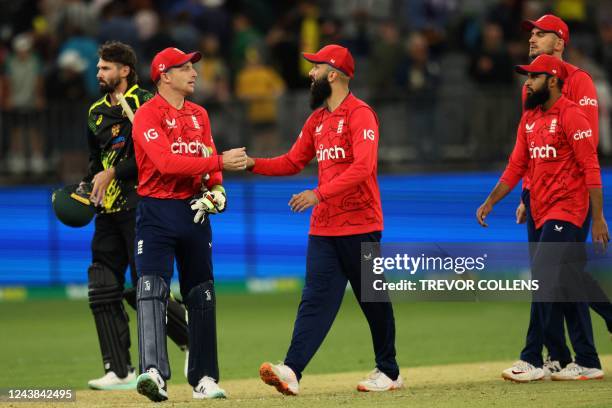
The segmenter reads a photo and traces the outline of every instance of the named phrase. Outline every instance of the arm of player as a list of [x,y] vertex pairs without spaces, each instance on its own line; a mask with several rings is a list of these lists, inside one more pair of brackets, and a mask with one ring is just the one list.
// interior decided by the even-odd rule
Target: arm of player
[[309,120],[305,125],[290,150],[286,154],[272,158],[248,158],[247,168],[256,174],[271,176],[285,176],[297,174],[310,162],[315,155],[315,150],[313,137],[310,129]]
[[567,140],[573,150],[574,154],[579,166],[584,173],[586,185],[589,191],[589,195],[591,204],[592,220],[592,238],[594,242],[598,242],[606,246],[609,240],[609,233],[603,212],[603,204],[602,185],[600,167],[597,154],[597,150],[591,126],[584,111],[577,108],[566,111],[564,119],[564,129]]
[[[219,155],[213,138],[209,119],[206,111],[202,110],[205,117],[207,125],[208,123],[207,130],[205,136],[206,144],[212,148],[212,156]],[[214,171],[208,173],[209,177],[205,182],[205,185],[210,191],[214,185],[220,185],[223,183],[222,170]]]
[[223,158],[219,155],[212,156],[208,158],[198,157],[190,157],[172,154],[170,145],[166,136],[160,125],[159,120],[155,121],[155,117],[148,116],[149,112],[141,108],[136,113],[134,120],[132,136],[135,144],[141,148],[153,163],[156,168],[160,173],[168,175],[195,175],[209,173],[215,171],[220,171],[223,167]]
[[373,174],[377,161],[377,156],[379,135],[378,122],[373,112],[368,107],[363,107],[353,112],[349,120],[350,131],[352,137],[353,161],[348,168],[337,177],[328,183],[322,185],[314,190],[319,200],[322,201],[342,193],[366,180]]
[[517,131],[516,143],[512,153],[509,158],[509,162],[499,181],[482,205],[476,210],[476,217],[479,224],[485,228],[489,225],[484,221],[488,215],[492,210],[494,205],[500,201],[512,190],[525,174],[528,166],[529,160],[526,138],[524,132],[524,119],[522,119],[519,124]]
[[599,118],[599,110],[597,93],[596,88],[592,79],[586,72],[579,70],[574,74],[573,87],[570,92],[574,97],[575,102],[579,105],[581,110],[585,115],[592,130],[596,149],[598,142]]

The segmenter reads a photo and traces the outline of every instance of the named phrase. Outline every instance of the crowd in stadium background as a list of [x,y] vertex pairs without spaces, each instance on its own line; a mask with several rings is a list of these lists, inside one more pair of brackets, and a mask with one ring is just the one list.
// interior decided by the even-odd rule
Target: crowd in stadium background
[[197,67],[199,75],[194,100],[209,110],[216,141],[223,148],[245,144],[254,154],[283,152],[293,141],[307,113],[309,63],[300,58],[301,52],[314,51],[331,42],[347,46],[355,57],[359,73],[350,88],[360,97],[369,101],[381,118],[380,159],[384,169],[413,164],[442,168],[452,165],[467,167],[486,158],[487,163],[502,163],[512,147],[520,110],[520,77],[513,74],[513,65],[527,62],[528,36],[520,31],[520,21],[552,12],[568,22],[572,38],[564,58],[592,74],[598,91],[600,107],[600,151],[603,161],[612,154],[612,132],[609,118],[612,107],[612,3],[592,0],[307,0],[293,1],[235,0],[24,0],[0,2],[4,11],[0,20],[0,62],[2,77],[0,92],[0,172],[7,182],[48,181],[71,181],[81,177],[86,165],[85,119],[87,106],[100,96],[96,79],[97,47],[108,40],[118,40],[132,45],[138,54],[141,86],[153,90],[148,71],[153,54],[168,46],[201,51],[204,59]]

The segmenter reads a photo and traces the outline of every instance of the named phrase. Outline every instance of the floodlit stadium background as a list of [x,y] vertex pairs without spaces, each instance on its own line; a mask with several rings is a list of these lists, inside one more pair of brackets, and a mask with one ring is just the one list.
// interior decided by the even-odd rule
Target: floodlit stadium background
[[[527,35],[519,30],[521,20],[553,11],[570,23],[571,41],[565,58],[591,72],[600,96],[600,154],[604,166],[612,156],[612,130],[610,125],[612,62],[612,5],[608,2],[578,1],[335,0],[321,1],[205,0],[195,1],[24,0],[1,1],[0,32],[0,184],[0,286],[85,284],[92,227],[71,230],[55,220],[50,205],[50,192],[59,186],[80,180],[86,172],[87,154],[85,135],[86,109],[99,95],[95,78],[98,45],[109,39],[130,43],[138,54],[141,86],[153,90],[148,74],[151,57],[166,45],[203,52],[204,58],[198,65],[198,87],[193,99],[209,109],[215,140],[220,149],[245,145],[252,156],[280,154],[289,148],[308,114],[308,63],[300,58],[301,51],[313,51],[334,42],[349,47],[356,58],[356,77],[351,90],[376,108],[381,123],[379,166],[386,229],[382,238],[387,241],[523,241],[524,227],[513,224],[516,192],[494,211],[488,231],[477,226],[472,214],[495,182],[512,147],[520,110],[519,91],[522,78],[513,73],[512,65],[527,62]],[[275,179],[233,174],[226,179],[230,207],[225,214],[213,217],[215,244],[215,272],[219,282],[303,276],[308,214],[291,214],[286,204],[292,194],[314,186],[315,161],[301,178]]]

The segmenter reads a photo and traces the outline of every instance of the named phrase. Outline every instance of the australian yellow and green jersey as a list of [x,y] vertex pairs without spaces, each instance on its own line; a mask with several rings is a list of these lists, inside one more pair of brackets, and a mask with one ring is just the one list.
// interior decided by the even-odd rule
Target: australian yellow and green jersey
[[[131,134],[133,126],[120,105],[111,105],[110,98],[108,94],[91,105],[88,114],[88,141],[90,153],[88,173],[84,180],[90,182],[98,172],[113,167],[115,168],[115,177],[109,185],[106,191],[101,213],[112,213],[136,208],[138,198],[136,191],[138,177],[133,144]],[[133,85],[124,95],[127,102],[134,112],[144,103],[154,96],[148,91]]]

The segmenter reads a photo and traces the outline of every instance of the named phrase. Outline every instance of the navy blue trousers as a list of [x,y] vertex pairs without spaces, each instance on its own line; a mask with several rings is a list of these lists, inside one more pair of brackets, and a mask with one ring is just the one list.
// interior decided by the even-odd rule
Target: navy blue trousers
[[[545,344],[552,360],[558,360],[563,367],[572,361],[571,353],[566,344],[563,322],[565,318],[570,339],[576,355],[575,362],[581,366],[601,368],[600,362],[595,348],[589,311],[589,305],[584,302],[572,302],[568,303],[558,302],[532,302],[529,326],[527,333],[525,346],[521,353],[521,359],[537,367],[543,366],[542,349]],[[527,220],[528,236],[530,243],[571,242],[584,242],[588,234],[588,226],[579,228],[568,222],[553,220],[547,222],[537,231],[529,207],[529,191],[524,189],[522,197],[527,209]],[[559,257],[559,253],[546,254],[551,248],[536,245],[532,257],[532,263],[537,263],[539,259],[547,263],[546,258]],[[557,230],[556,226],[561,227],[561,231]],[[591,219],[586,219],[589,224]]]
[[392,305],[390,302],[361,302],[361,242],[379,242],[381,238],[380,231],[357,235],[332,237],[310,235],[308,242],[305,283],[294,327],[292,339],[284,363],[292,369],[300,380],[303,371],[318,349],[330,329],[340,307],[348,281],[369,325],[374,349],[376,367],[392,379],[397,379],[399,371],[395,356],[395,324]]
[[149,275],[155,275],[162,276],[169,288],[174,269],[174,263],[176,259],[181,294],[184,300],[192,288],[202,283],[213,279],[212,248],[212,231],[208,220],[203,224],[197,224],[193,223],[194,211],[190,209],[189,200],[158,199],[147,197],[143,197],[138,204],[136,216],[136,226],[135,259],[138,276]]

